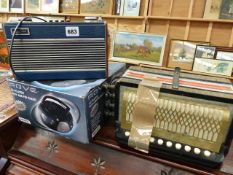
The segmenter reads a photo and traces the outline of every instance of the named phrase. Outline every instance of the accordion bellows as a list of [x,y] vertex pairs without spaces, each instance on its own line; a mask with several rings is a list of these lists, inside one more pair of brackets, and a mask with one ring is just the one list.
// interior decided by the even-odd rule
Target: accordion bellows
[[150,77],[155,78],[162,83],[158,99],[157,104],[152,110],[154,110],[154,120],[149,153],[152,152],[174,156],[176,160],[178,156],[186,157],[186,161],[213,166],[222,162],[224,158],[224,154],[228,151],[228,145],[232,138],[232,134],[233,98],[233,88],[232,83],[229,79],[212,77],[199,75],[195,75],[184,73],[180,73],[179,84],[179,89],[173,89],[173,76],[174,72],[170,71],[137,67],[134,66],[129,68],[118,82],[117,89],[117,97],[116,106],[117,104],[116,116],[118,116],[118,127],[116,133],[116,137],[119,143],[128,144],[128,140],[134,116],[133,113],[137,97],[137,92],[140,82],[146,77]]
[[[189,98],[181,96],[162,93],[159,98],[157,107],[155,109],[155,119],[153,131],[153,136],[160,137],[176,141],[176,142],[187,143],[190,145],[215,152],[219,152],[221,145],[224,141],[228,130],[224,129],[229,127],[231,120],[230,112],[231,108],[219,103],[213,104],[209,104],[209,102],[204,100],[194,99]],[[121,119],[122,123],[122,128],[127,129],[131,128],[131,123],[133,118],[132,114],[136,100],[136,93],[135,89],[125,88],[120,99],[123,97],[123,103],[121,103],[120,112]]]

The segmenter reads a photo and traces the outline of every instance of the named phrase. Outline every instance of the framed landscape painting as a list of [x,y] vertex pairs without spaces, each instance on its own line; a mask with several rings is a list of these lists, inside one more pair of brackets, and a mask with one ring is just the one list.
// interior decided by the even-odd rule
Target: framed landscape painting
[[219,15],[220,13],[222,0],[207,0],[206,3],[204,15],[204,18],[213,19],[218,19],[219,17]]
[[24,11],[24,0],[9,0],[9,4],[10,12],[21,13],[25,12]]
[[5,38],[5,36],[3,32],[4,31],[0,31],[0,73],[3,72],[9,71],[10,68],[8,56],[8,51],[7,42]]
[[203,58],[214,59],[216,51],[216,47],[212,46],[207,46],[199,45],[196,47],[195,58]]
[[27,0],[26,3],[26,12],[29,13],[36,12],[40,12],[40,0]]
[[47,12],[48,13],[58,13],[59,11],[59,1],[57,0],[41,0],[41,11],[45,13]]
[[220,60],[224,60],[233,61],[233,52],[219,51],[217,53],[216,59]]
[[123,16],[139,16],[140,5],[140,1],[142,0],[124,0],[124,9]]
[[219,15],[220,19],[233,19],[233,0],[223,0],[222,3],[220,15],[220,17]]
[[201,72],[205,73],[221,75],[227,76],[231,76],[232,72],[233,64],[233,62],[229,61],[222,60],[204,59],[200,58],[196,58],[194,64],[193,71]]
[[0,12],[9,12],[9,0],[1,0],[0,3]]
[[201,43],[189,41],[177,40],[171,40],[170,47],[169,57],[167,66],[171,68],[180,67],[181,69],[188,70],[192,70],[195,54],[197,44],[198,45],[205,45],[205,43]]
[[83,14],[112,14],[113,2],[113,0],[80,0],[80,13]]
[[142,34],[123,32],[119,32],[115,34],[115,37],[113,43],[112,60],[119,61],[136,64],[145,64],[161,66],[162,64],[164,54],[164,50],[166,42],[166,36],[161,35],[147,34]]
[[60,3],[61,1],[60,6],[60,11],[61,13],[76,14],[79,12],[79,0],[61,0]]

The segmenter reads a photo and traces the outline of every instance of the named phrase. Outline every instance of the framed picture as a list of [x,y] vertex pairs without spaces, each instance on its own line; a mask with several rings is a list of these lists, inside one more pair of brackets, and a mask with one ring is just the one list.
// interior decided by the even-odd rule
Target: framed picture
[[3,32],[4,31],[0,31],[0,72],[8,71],[10,69],[8,57],[8,51],[7,42],[5,38],[5,36]]
[[233,62],[230,61],[220,60],[209,59],[195,58],[194,67],[193,66],[193,71],[201,72],[205,73],[214,74],[227,76],[231,76],[232,72],[233,64]]
[[59,11],[59,1],[57,0],[41,0],[41,11],[45,13],[47,12],[48,13],[58,13]]
[[197,45],[195,54],[195,58],[203,58],[214,59],[216,51],[216,47],[210,46],[201,45]]
[[26,12],[29,13],[36,12],[40,12],[40,0],[26,0]]
[[224,60],[233,61],[233,52],[218,51],[217,50],[217,54],[216,59],[220,60]]
[[140,4],[140,0],[124,0],[124,4],[122,5],[124,5],[123,16],[139,16]]
[[233,0],[222,0],[221,10],[219,18],[222,19],[232,19],[233,17]]
[[70,14],[74,13],[75,14],[79,13],[79,0],[61,0],[60,3],[61,1],[60,8],[60,12],[62,13],[66,13]]
[[9,0],[1,0],[0,3],[0,12],[9,12]]
[[193,64],[194,59],[195,55],[196,46],[202,44],[200,45],[205,45],[205,43],[196,42],[179,40],[171,40],[170,47],[169,57],[167,66],[172,68],[179,67],[182,69],[187,70],[192,70]]
[[164,54],[164,50],[166,42],[166,36],[161,35],[147,34],[142,34],[123,32],[119,32],[115,34],[115,36],[113,42],[112,60],[119,61],[136,64],[147,64],[161,66],[162,64]]
[[83,14],[112,14],[113,2],[113,0],[80,0],[80,13]]
[[11,12],[20,13],[24,13],[24,0],[9,0],[10,13]]
[[213,19],[218,19],[219,17],[219,15],[220,13],[222,0],[207,0],[206,3],[205,7],[204,16],[203,16],[204,18]]

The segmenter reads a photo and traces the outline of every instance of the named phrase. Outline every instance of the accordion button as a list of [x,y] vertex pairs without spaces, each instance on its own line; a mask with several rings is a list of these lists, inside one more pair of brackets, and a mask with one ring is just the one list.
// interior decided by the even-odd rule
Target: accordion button
[[167,141],[166,144],[166,146],[170,148],[171,146],[172,148],[172,142],[171,141]]
[[191,147],[186,145],[184,148],[186,152],[190,152],[191,151]]
[[176,149],[179,150],[181,149],[182,145],[178,143],[176,143],[175,146]]
[[194,148],[194,153],[196,154],[200,154],[201,152],[202,151],[198,148]]
[[150,141],[152,144],[155,140],[155,138],[151,137],[150,140]]
[[158,144],[161,145],[163,144],[163,140],[162,139],[158,139]]
[[206,150],[205,152],[204,150],[204,154],[207,158],[208,157],[211,155],[211,152]]
[[128,137],[130,134],[130,132],[126,131],[125,133],[125,137],[126,135]]

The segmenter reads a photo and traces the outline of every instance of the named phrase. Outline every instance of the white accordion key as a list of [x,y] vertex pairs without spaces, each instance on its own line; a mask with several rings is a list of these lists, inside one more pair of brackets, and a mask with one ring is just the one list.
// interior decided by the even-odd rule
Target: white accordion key
[[172,144],[173,145],[171,141],[167,141],[166,144],[166,146],[170,148],[171,146],[172,148]]
[[176,149],[179,150],[183,147],[182,146],[180,143],[176,143],[175,146]]
[[163,140],[162,139],[158,139],[158,145],[162,145],[163,144]]
[[187,145],[184,147],[184,148],[186,152],[190,152],[191,151],[191,147]]
[[207,150],[205,150],[204,153],[205,156],[208,157],[211,155],[211,152]]
[[128,136],[126,137],[130,136],[130,132],[126,131],[125,134],[125,136]]
[[155,138],[151,137],[150,140],[151,143],[155,142]]
[[198,148],[194,148],[194,153],[196,154],[200,154],[201,152],[202,151]]

